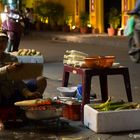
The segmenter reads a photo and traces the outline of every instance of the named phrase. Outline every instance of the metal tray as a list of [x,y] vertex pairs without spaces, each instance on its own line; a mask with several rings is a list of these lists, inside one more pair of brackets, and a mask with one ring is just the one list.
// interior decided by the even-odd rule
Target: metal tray
[[57,117],[61,117],[62,115],[62,109],[60,108],[58,108],[54,110],[48,110],[50,109],[46,110],[27,110],[26,109],[25,114],[28,119],[39,120],[52,119]]

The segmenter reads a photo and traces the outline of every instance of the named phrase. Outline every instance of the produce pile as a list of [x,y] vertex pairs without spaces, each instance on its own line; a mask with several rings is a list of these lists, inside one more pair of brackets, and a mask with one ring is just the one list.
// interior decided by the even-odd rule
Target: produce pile
[[66,64],[76,67],[87,67],[85,66],[85,62],[84,59],[89,55],[85,53],[80,51],[74,50],[67,50],[65,54],[64,53],[64,58],[63,63]]
[[115,111],[127,109],[140,109],[140,104],[132,102],[125,102],[122,100],[113,102],[113,100],[112,102],[110,96],[109,99],[104,103],[92,105],[91,107],[99,111]]
[[41,54],[42,53],[34,49],[19,49],[17,53],[18,56],[40,56]]
[[22,109],[27,110],[49,110],[47,109],[52,110],[58,108],[59,108],[64,104],[62,103],[58,100],[54,100],[50,98],[45,98],[47,99],[37,99],[27,100],[15,102],[14,106],[15,105],[16,106],[20,106]]

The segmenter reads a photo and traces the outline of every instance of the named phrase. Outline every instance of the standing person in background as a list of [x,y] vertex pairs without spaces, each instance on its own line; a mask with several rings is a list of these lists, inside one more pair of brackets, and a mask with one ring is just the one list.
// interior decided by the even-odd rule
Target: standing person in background
[[133,14],[140,13],[140,0],[137,0],[135,5],[134,9],[127,13],[129,14]]
[[30,24],[31,30],[35,29],[35,18],[34,9],[32,8],[30,8]]
[[7,18],[2,24],[2,30],[7,33],[8,37],[8,43],[7,47],[5,51],[7,52],[18,51],[20,40],[22,32],[22,25],[20,23],[20,17],[19,13],[15,10],[9,10],[11,11],[7,14]]
[[130,22],[130,27],[128,29],[130,30],[131,27],[133,27],[132,29],[133,33],[132,31],[133,34],[133,37],[135,41],[135,45],[136,47],[129,50],[129,55],[132,55],[140,51],[140,0],[137,0],[135,5],[134,9],[128,12],[127,14],[132,16],[131,17],[128,21],[129,24]]
[[29,34],[30,30],[32,29],[33,17],[32,12],[30,8],[25,8],[24,21],[25,25],[25,29],[24,33],[25,35]]
[[1,13],[1,17],[2,23],[6,20],[8,15],[10,12],[10,6],[6,5],[4,7],[4,11],[5,12]]

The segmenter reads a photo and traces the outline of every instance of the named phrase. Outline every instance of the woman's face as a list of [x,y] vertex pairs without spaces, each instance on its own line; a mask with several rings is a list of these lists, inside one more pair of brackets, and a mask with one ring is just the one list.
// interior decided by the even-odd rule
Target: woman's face
[[3,37],[0,37],[0,53],[4,52],[5,48],[6,50],[7,44],[7,38]]

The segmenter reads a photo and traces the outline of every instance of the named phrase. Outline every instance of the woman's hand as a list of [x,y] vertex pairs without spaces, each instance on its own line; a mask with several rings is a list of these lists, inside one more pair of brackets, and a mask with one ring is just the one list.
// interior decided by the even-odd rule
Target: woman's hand
[[4,130],[4,125],[1,119],[0,121],[0,131]]
[[33,99],[42,98],[42,96],[39,92],[35,91],[36,92],[30,92],[32,93],[28,94],[27,99]]
[[38,98],[42,98],[42,96],[39,92],[35,91],[36,92],[33,92],[32,96],[30,98],[34,99]]
[[9,72],[16,71],[20,69],[22,65],[21,63],[9,63],[11,64],[7,65],[7,72]]

